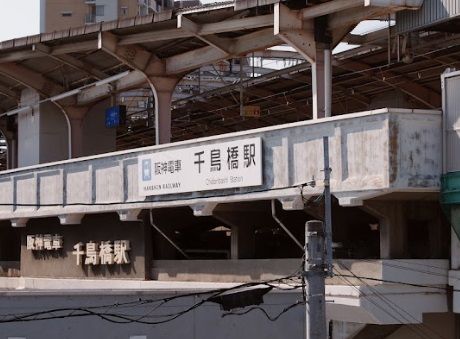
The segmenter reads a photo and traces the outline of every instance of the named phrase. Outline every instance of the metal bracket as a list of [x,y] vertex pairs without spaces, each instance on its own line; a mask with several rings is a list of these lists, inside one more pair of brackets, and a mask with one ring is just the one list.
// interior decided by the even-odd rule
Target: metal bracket
[[67,214],[63,215],[58,215],[61,225],[72,225],[81,224],[81,221],[84,216],[84,214]]
[[141,211],[141,209],[132,209],[128,210],[124,210],[118,211],[120,221],[139,221],[138,217]]
[[17,228],[26,227],[27,221],[30,219],[26,218],[19,218],[15,219],[11,219],[11,226]]

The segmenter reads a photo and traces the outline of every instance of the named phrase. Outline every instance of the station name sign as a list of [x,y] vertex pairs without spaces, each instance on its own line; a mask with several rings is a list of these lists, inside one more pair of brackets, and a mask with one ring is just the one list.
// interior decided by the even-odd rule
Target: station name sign
[[262,151],[261,138],[249,138],[251,139],[238,140],[222,143],[205,145],[182,149],[165,151],[139,157],[138,163],[139,173],[139,195],[146,196],[212,190],[230,188],[255,186],[262,185]]

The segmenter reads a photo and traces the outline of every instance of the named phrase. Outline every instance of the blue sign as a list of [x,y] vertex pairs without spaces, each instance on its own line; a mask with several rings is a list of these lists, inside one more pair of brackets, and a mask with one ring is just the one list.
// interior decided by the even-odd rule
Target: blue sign
[[151,179],[151,160],[149,159],[143,159],[142,162],[142,180],[145,181],[150,181]]
[[126,106],[120,105],[116,106],[115,106],[107,108],[105,112],[105,123],[106,127],[111,128],[115,128],[121,125],[123,125],[126,118]]

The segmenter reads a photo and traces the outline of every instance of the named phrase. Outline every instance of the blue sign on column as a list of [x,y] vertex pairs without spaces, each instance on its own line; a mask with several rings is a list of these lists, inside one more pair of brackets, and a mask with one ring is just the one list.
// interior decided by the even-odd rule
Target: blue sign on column
[[143,181],[147,181],[151,180],[151,160],[149,159],[143,159],[142,162],[142,179]]

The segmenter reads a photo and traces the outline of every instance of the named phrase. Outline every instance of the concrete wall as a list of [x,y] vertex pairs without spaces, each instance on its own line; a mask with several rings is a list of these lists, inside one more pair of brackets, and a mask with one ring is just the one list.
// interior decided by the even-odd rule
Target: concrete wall
[[[42,7],[41,12],[46,16],[41,18],[42,22],[41,27],[41,32],[49,32],[82,26],[85,24],[85,16],[88,12],[88,5],[86,5],[84,1],[66,0],[44,0],[41,4]],[[72,15],[63,17],[61,12],[72,12]]]
[[[254,311],[242,316],[234,316],[222,317],[223,312],[216,303],[206,303],[193,311],[169,323],[154,326],[138,324],[113,324],[95,317],[78,317],[69,319],[5,324],[0,324],[0,338],[5,339],[9,337],[23,337],[29,339],[44,339],[49,338],[72,339],[90,338],[109,339],[128,339],[132,336],[143,336],[147,339],[253,339],[257,338],[272,339],[279,339],[283,338],[298,339],[305,338],[304,329],[304,309],[301,305],[291,310],[276,321],[271,322],[259,311]],[[142,299],[165,297],[169,294],[149,292],[136,292],[136,295],[83,295],[45,295],[17,296],[0,295],[0,314],[7,314],[65,307],[76,307],[102,305],[135,301]],[[199,301],[200,297],[188,297],[168,304],[153,312],[153,305],[148,304],[138,307],[112,308],[112,311],[135,315],[156,315],[162,312],[174,313],[189,307]],[[297,293],[271,293],[265,297],[264,307],[270,315],[276,315],[286,307],[294,303],[301,296]],[[150,321],[160,319],[148,317],[143,320]],[[102,311],[108,311],[106,306]]]
[[[57,218],[38,219],[30,221],[27,228],[22,229],[21,240],[21,275],[25,277],[80,278],[101,278],[108,279],[112,278],[137,279],[145,279],[149,273],[146,269],[146,265],[150,262],[149,228],[144,227],[143,222],[121,222],[116,214],[104,214],[102,215],[88,215],[82,221],[81,225],[75,225],[61,226]],[[99,242],[109,240],[130,240],[132,250],[128,253],[132,264],[120,265],[106,265],[92,266],[86,265],[76,266],[76,256],[72,254],[73,246],[80,242],[86,243],[90,241]],[[36,252],[26,249],[26,236],[37,234],[58,234],[64,237],[64,246],[63,250],[53,252],[41,251]]]
[[424,315],[422,324],[407,326],[403,326],[385,339],[418,339],[422,337],[425,338],[453,338],[451,339],[458,338],[458,327],[456,330],[456,315],[453,313],[429,313]]
[[104,21],[108,21],[117,19],[118,15],[118,0],[96,0],[96,6],[104,6],[104,16],[96,16],[96,20],[97,22]]
[[105,125],[105,109],[110,106],[110,100],[104,100],[92,106],[86,114],[82,125],[83,141],[83,155],[86,156],[116,151],[116,128],[107,128]]
[[[153,260],[151,268],[152,274],[152,279],[164,281],[201,281],[235,283],[279,279],[291,275],[299,270],[301,262],[300,257],[289,259],[251,259],[229,260]],[[338,259],[334,264],[335,274],[351,275],[350,271],[359,277],[364,277],[375,279],[366,281],[348,277],[346,281],[355,286],[365,285],[382,285],[382,280],[397,281],[415,285],[422,280],[424,285],[447,285],[447,274],[449,266],[448,260],[415,260],[411,259],[397,260],[356,260]],[[338,276],[327,279],[327,285],[344,285],[344,280]]]
[[[413,339],[428,338],[451,339],[458,338],[456,335],[456,314],[450,313],[426,313],[423,317],[423,323],[419,324],[405,325],[370,325],[348,322],[333,321],[332,339],[373,339],[377,338],[394,339]],[[400,312],[405,316],[410,316],[401,310],[395,309],[395,313]]]
[[138,5],[138,1],[136,0],[120,0],[118,1],[119,5],[119,17],[122,18],[123,18],[123,16],[120,9],[122,8],[120,7],[128,7],[128,12],[126,16],[127,17],[133,17],[137,15],[138,15],[139,6]]
[[[68,127],[64,116],[60,109],[52,103],[49,102],[33,106],[33,110],[18,115],[18,166],[20,167],[33,165],[41,163],[63,160],[68,159],[68,140],[67,135],[68,131]],[[21,106],[33,105],[40,100],[39,94],[32,90],[26,89],[22,91],[21,100]]]
[[[348,115],[223,135],[81,159],[50,165],[37,166],[31,169],[3,172],[0,176],[0,202],[7,204],[15,203],[44,203],[36,199],[42,191],[47,191],[46,201],[58,203],[112,203],[108,205],[88,205],[29,208],[8,206],[0,206],[0,219],[33,218],[71,213],[95,213],[133,209],[185,206],[196,203],[192,200],[204,198],[199,204],[279,199],[287,206],[303,205],[298,185],[323,177],[322,136],[330,136],[331,190],[342,205],[362,204],[362,199],[387,194],[392,191],[407,192],[439,192],[439,179],[441,172],[441,115],[435,111],[384,110]],[[263,184],[255,187],[173,194],[146,198],[139,195],[138,168],[138,157],[143,155],[247,138],[261,137],[263,141]],[[50,190],[35,177],[49,175],[51,180],[62,188]],[[306,188],[303,195],[317,195],[323,191],[319,181],[315,188]],[[94,144],[100,140],[96,131],[92,135]],[[115,133],[111,130],[103,132]]]

